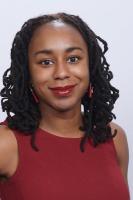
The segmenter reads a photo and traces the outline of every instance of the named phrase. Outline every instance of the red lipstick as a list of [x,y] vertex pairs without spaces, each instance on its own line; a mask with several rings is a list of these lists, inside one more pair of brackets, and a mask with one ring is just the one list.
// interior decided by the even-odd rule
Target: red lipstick
[[74,87],[76,86],[74,85],[69,85],[62,87],[58,87],[50,88],[55,96],[65,97],[66,96],[70,96],[72,92]]
[[76,85],[68,85],[67,86],[59,87],[55,87],[49,89],[56,90],[66,90],[74,87]]

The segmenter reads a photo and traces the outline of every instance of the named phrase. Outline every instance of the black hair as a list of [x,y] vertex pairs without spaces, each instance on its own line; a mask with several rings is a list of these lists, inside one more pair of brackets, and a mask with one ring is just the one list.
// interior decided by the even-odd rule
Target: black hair
[[79,16],[62,13],[54,14],[44,15],[34,18],[30,19],[23,25],[21,29],[16,35],[13,42],[11,52],[11,66],[5,72],[3,76],[3,83],[4,87],[1,91],[2,100],[1,101],[3,111],[6,111],[7,115],[7,121],[8,127],[12,129],[16,129],[20,131],[24,134],[31,134],[31,144],[34,149],[37,150],[35,142],[36,131],[39,126],[41,115],[38,105],[34,98],[30,89],[30,75],[28,67],[28,47],[31,39],[35,30],[42,25],[51,22],[55,20],[60,20],[63,22],[73,26],[79,31],[86,43],[88,47],[89,59],[90,83],[93,88],[93,94],[91,98],[89,97],[87,91],[82,98],[82,103],[84,110],[84,119],[83,117],[84,126],[79,128],[85,132],[84,136],[81,140],[80,147],[81,152],[84,152],[84,145],[88,139],[92,139],[94,147],[101,143],[105,142],[115,136],[117,131],[115,131],[113,135],[111,132],[111,128],[109,124],[115,116],[112,112],[115,102],[119,96],[119,90],[112,86],[110,82],[113,77],[112,73],[109,69],[109,65],[106,60],[105,54],[108,49],[107,43],[101,38],[94,33],[88,26]]

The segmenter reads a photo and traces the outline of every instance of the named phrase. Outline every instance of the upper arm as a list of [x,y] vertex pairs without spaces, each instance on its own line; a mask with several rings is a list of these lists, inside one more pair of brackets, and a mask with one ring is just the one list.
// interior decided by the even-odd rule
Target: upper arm
[[109,124],[111,125],[112,133],[113,133],[116,128],[117,130],[117,135],[113,138],[116,151],[117,155],[118,162],[121,169],[123,175],[126,182],[128,182],[127,179],[128,171],[129,155],[128,144],[126,135],[124,130],[118,125],[114,123]]
[[0,126],[0,174],[8,174],[12,168],[12,164],[14,161],[14,157],[16,149],[16,142],[14,138],[14,136],[11,130],[5,126]]

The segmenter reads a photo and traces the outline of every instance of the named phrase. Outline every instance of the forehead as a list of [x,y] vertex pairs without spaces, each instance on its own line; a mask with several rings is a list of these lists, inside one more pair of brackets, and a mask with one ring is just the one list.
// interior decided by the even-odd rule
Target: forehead
[[54,44],[56,46],[57,44],[63,47],[64,45],[66,46],[75,45],[79,45],[83,47],[83,48],[87,48],[87,47],[86,43],[81,34],[76,28],[71,25],[65,23],[60,21],[54,21],[40,26],[34,33],[31,39],[30,46],[34,47],[34,48],[39,45],[41,49],[42,44],[43,45],[54,48]]

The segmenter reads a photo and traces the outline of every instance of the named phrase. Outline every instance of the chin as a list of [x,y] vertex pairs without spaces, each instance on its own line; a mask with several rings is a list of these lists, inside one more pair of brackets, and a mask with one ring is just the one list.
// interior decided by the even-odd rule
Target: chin
[[60,103],[60,106],[56,106],[53,108],[57,111],[62,112],[66,112],[74,110],[79,108],[80,106],[81,108],[81,103],[79,107],[79,103],[77,106],[77,104],[65,105],[66,104],[62,105]]
[[57,110],[55,111],[62,112],[67,112],[73,110],[73,107],[58,107],[53,109]]

